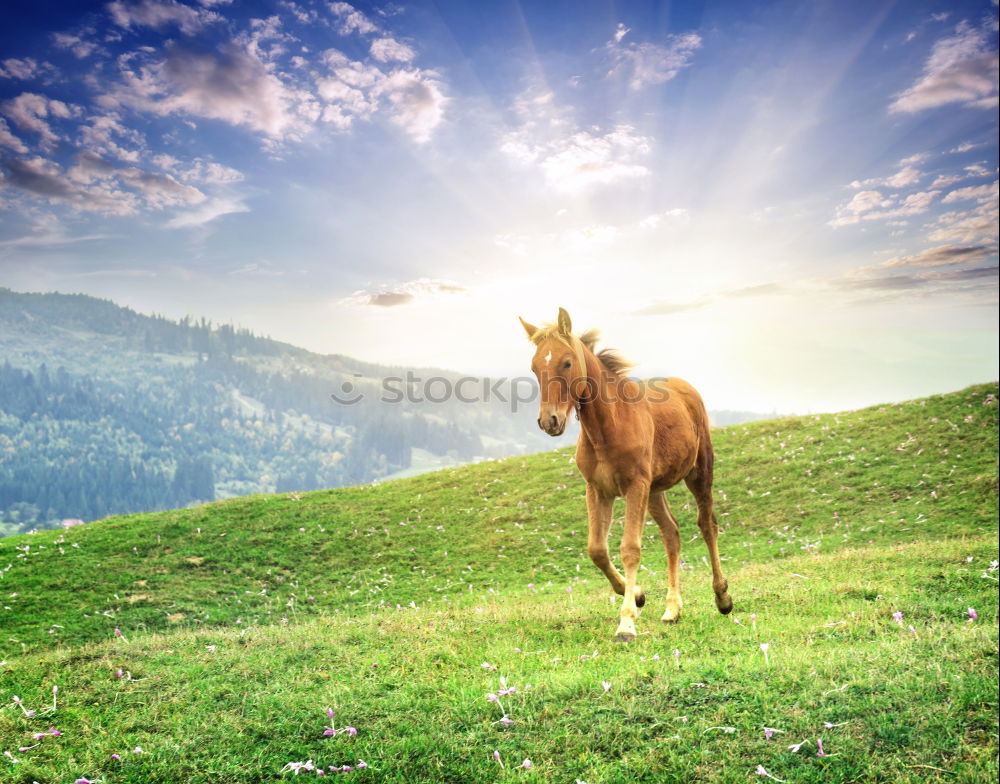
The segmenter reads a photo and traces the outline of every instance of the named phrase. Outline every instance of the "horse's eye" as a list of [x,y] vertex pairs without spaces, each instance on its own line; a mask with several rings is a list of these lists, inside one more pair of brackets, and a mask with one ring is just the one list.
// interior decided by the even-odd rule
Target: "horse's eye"
[[563,368],[566,369],[570,369],[572,364],[571,361],[568,360],[564,363]]

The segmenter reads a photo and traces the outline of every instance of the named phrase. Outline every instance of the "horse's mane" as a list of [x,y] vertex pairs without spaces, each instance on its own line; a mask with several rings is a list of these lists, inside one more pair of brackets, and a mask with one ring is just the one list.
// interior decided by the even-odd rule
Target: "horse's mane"
[[[587,349],[591,351],[607,370],[617,376],[623,377],[635,364],[623,358],[617,350],[609,348],[604,348],[598,352],[595,348],[599,335],[599,329],[591,329],[576,337]],[[572,348],[571,342],[560,332],[557,324],[545,323],[537,329],[531,339],[535,345],[539,345],[547,338],[554,338]]]

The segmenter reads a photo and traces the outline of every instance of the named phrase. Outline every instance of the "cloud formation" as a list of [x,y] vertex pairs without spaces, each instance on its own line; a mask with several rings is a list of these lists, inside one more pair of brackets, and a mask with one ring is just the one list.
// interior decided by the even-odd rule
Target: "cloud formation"
[[948,204],[960,201],[965,201],[972,200],[983,201],[991,199],[996,200],[1000,194],[998,187],[1000,182],[996,181],[989,185],[971,186],[954,190],[947,194],[942,200],[942,202]]
[[638,90],[648,85],[661,84],[672,79],[684,68],[690,66],[695,51],[701,47],[702,39],[696,32],[667,36],[663,44],[623,42],[630,30],[620,23],[607,47],[612,63],[608,76],[622,75],[627,79],[630,90]]
[[35,93],[25,92],[12,99],[5,102],[0,109],[13,123],[21,129],[37,134],[43,147],[48,149],[54,147],[63,137],[52,129],[50,121],[67,119],[80,115],[80,107]]
[[0,78],[25,81],[41,77],[48,77],[56,74],[57,70],[54,66],[47,62],[40,63],[30,56],[25,58],[8,58],[0,62]]
[[935,44],[925,65],[923,75],[913,85],[896,96],[888,109],[894,113],[914,113],[955,103],[974,108],[996,108],[998,101],[998,55],[990,39],[995,39],[995,30],[988,35],[986,30],[977,29],[964,22],[956,27],[954,35],[941,39]]
[[553,191],[574,194],[615,183],[648,177],[650,171],[643,161],[650,151],[652,139],[639,134],[633,126],[622,123],[608,130],[595,127],[585,130],[576,129],[565,108],[555,105],[553,94],[528,91],[515,101],[513,110],[521,120],[519,127],[504,134],[500,140],[500,151],[516,164],[526,168],[536,168]]
[[384,37],[373,40],[370,47],[370,54],[377,60],[384,63],[393,61],[404,62],[410,62],[415,58],[416,54],[412,48],[390,37]]
[[355,33],[363,35],[377,32],[379,28],[362,12],[345,2],[332,2],[329,9],[338,21],[339,31],[342,35],[349,35]]
[[464,294],[468,289],[452,281],[427,278],[421,278],[394,286],[380,286],[373,290],[361,290],[342,300],[338,304],[356,306],[371,306],[385,308],[401,306],[443,295]]
[[19,153],[27,154],[30,150],[25,143],[12,132],[5,119],[0,116],[0,147],[5,147]]
[[217,13],[203,9],[196,9],[173,0],[139,0],[135,2],[126,2],[116,0],[107,5],[108,13],[115,24],[126,29],[143,26],[158,30],[174,26],[187,35],[193,35],[202,29],[206,24],[222,21],[222,17]]
[[961,265],[980,262],[986,260],[990,255],[995,253],[995,249],[985,245],[962,246],[944,245],[926,249],[916,254],[908,256],[894,257],[883,263],[878,267],[899,267],[904,266],[927,267],[935,267]]
[[384,71],[375,64],[352,60],[339,50],[331,49],[323,53],[323,60],[330,70],[316,81],[317,94],[324,103],[320,118],[342,130],[350,129],[357,119],[371,119],[385,104],[390,121],[398,125],[418,143],[427,143],[443,118],[448,99],[443,92],[443,87],[436,72],[406,66]]
[[[235,201],[209,197],[198,187],[180,181],[170,174],[132,166],[120,167],[92,152],[82,151],[76,154],[72,167],[65,168],[56,162],[38,156],[28,159],[7,159],[3,161],[5,184],[20,191],[44,198],[51,202],[64,204],[76,210],[115,216],[130,216],[142,209],[161,211],[173,208],[199,208],[193,212],[180,213],[171,223],[177,225],[191,225],[205,222],[221,215],[243,210],[234,207]],[[228,205],[224,210],[220,205]]]
[[885,196],[879,191],[859,191],[848,203],[838,206],[835,218],[827,223],[834,228],[859,223],[860,221],[883,220],[917,215],[927,212],[940,191],[932,190],[913,193],[901,198],[894,195]]
[[301,134],[305,127],[303,115],[308,115],[308,99],[290,89],[257,58],[231,41],[212,51],[175,44],[168,46],[162,59],[154,59],[136,67],[124,62],[121,83],[100,98],[101,104],[110,109],[122,106],[159,115],[182,114],[223,121],[233,125],[244,126],[271,137],[279,138]]

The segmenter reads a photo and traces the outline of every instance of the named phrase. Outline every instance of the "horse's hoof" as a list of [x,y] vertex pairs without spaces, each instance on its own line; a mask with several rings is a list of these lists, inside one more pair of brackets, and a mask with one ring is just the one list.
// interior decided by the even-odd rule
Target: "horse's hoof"
[[616,634],[614,641],[620,643],[630,643],[635,639],[636,635],[629,633],[623,633],[625,632]]
[[673,614],[667,613],[660,618],[663,623],[674,624],[678,623],[680,619],[679,613]]
[[641,608],[646,604],[646,598],[644,592],[640,592],[635,598],[636,607]]
[[727,593],[721,597],[717,597],[716,600],[717,607],[720,613],[727,616],[733,609],[733,602],[731,596]]

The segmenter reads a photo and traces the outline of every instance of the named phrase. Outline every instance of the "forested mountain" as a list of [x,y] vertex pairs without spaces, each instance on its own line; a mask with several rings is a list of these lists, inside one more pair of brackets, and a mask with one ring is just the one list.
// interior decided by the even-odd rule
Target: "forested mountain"
[[[359,483],[402,473],[549,448],[552,440],[537,431],[535,403],[516,410],[492,393],[486,401],[482,381],[466,387],[479,402],[410,400],[386,403],[385,377],[439,376],[438,393],[461,376],[450,372],[380,366],[337,355],[319,355],[233,327],[187,318],[177,321],[143,314],[85,295],[29,294],[0,290],[0,534],[61,525],[64,520],[92,520],[115,514],[158,510],[251,493],[301,491]],[[751,419],[753,415],[723,412],[721,422]],[[350,405],[335,401],[334,394],[344,400],[362,398]]]

